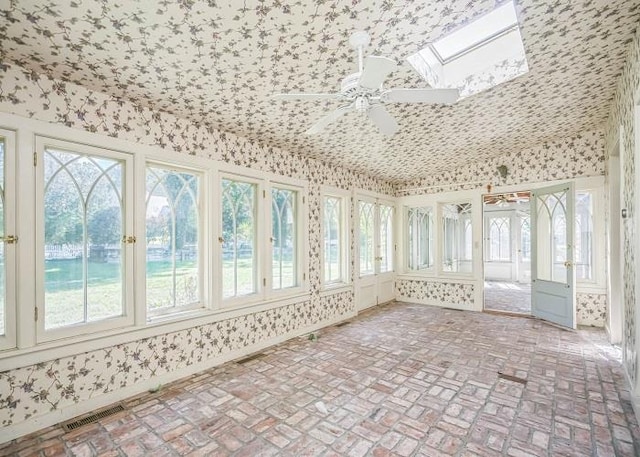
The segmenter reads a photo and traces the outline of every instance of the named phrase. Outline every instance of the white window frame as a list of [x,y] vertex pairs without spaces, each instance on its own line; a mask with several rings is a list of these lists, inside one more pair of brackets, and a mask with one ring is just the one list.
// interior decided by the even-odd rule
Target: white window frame
[[[435,215],[436,211],[433,205],[412,205],[410,206],[403,206],[403,213],[402,228],[404,237],[404,250],[403,248],[404,259],[402,263],[404,272],[416,273],[433,272],[435,267],[436,251]],[[432,262],[430,266],[423,268],[411,268],[410,266],[411,258],[410,260],[411,245],[415,243],[411,238],[409,232],[409,226],[410,222],[409,214],[411,210],[423,210],[430,213],[431,226],[429,228],[429,238],[427,241],[429,245],[429,253],[432,259]],[[416,257],[420,257],[419,251]]]
[[[16,280],[16,261],[18,257],[20,237],[17,242],[7,243],[3,240],[5,252],[5,324],[4,335],[0,335],[0,350],[16,348],[17,307]],[[17,236],[16,227],[16,180],[17,164],[16,135],[14,131],[0,128],[0,135],[4,140],[5,153],[4,158],[4,190],[5,194],[4,209],[4,236]]]
[[[178,317],[196,311],[210,307],[210,292],[205,279],[210,278],[208,255],[209,236],[207,228],[208,215],[207,211],[208,191],[208,169],[168,162],[160,160],[149,159],[145,161],[143,182],[145,191],[142,196],[145,203],[140,207],[144,208],[144,237],[139,239],[145,241],[141,243],[145,249],[143,257],[145,276],[144,285],[144,310],[147,320],[164,319],[174,316]],[[147,262],[146,243],[146,175],[148,167],[161,168],[178,173],[190,173],[197,176],[199,185],[197,206],[198,216],[198,284],[200,299],[199,303],[173,308],[166,308],[155,311],[149,311],[146,294],[146,270]]]
[[122,190],[122,196],[124,208],[123,229],[124,236],[134,236],[133,212],[134,204],[133,184],[134,180],[133,155],[118,151],[37,135],[35,139],[35,149],[38,159],[36,170],[37,175],[35,185],[36,211],[35,223],[36,231],[36,248],[35,252],[36,264],[36,291],[37,327],[36,331],[38,343],[85,334],[132,326],[134,322],[134,244],[124,242],[122,251],[123,261],[123,315],[105,319],[91,323],[83,323],[45,330],[45,289],[44,220],[44,154],[47,147],[51,147],[76,153],[108,158],[123,161],[124,175]]
[[592,231],[592,279],[576,279],[577,293],[603,293],[602,291],[606,289],[605,254],[605,221],[603,217],[595,217],[599,214],[604,214],[605,203],[604,200],[604,187],[600,184],[596,184],[592,185],[590,181],[584,182],[577,180],[575,188],[575,199],[578,193],[587,192],[591,194],[592,198],[592,220],[593,224]]
[[[515,210],[509,211],[497,211],[485,212],[485,217],[484,224],[485,222],[486,244],[485,261],[495,263],[511,263],[514,261],[513,254],[515,242],[514,218]],[[493,219],[507,219],[509,225],[508,229],[509,235],[509,257],[506,259],[495,259],[491,258],[491,227]]]
[[[438,276],[455,278],[460,277],[474,277],[476,270],[477,252],[477,241],[476,234],[478,230],[473,220],[477,220],[476,209],[477,204],[471,198],[466,198],[462,197],[458,200],[450,200],[440,201],[437,203],[436,222],[436,241],[437,245],[436,252],[437,272]],[[471,268],[469,272],[459,271],[446,271],[443,264],[444,260],[444,214],[443,207],[449,205],[462,205],[467,204],[471,205],[469,215],[471,226],[472,243],[470,257],[469,259],[461,259],[469,262]],[[461,227],[462,231],[462,236],[464,239],[464,227]]]
[[[262,300],[266,286],[264,279],[264,252],[265,240],[268,233],[264,224],[265,206],[264,202],[265,194],[264,184],[261,179],[251,176],[236,173],[220,171],[217,181],[215,194],[218,198],[218,211],[216,217],[218,225],[218,264],[216,269],[217,287],[218,292],[217,296],[221,308],[230,307],[237,305],[257,303]],[[254,216],[255,220],[254,235],[255,252],[252,254],[257,257],[254,260],[254,292],[250,294],[223,298],[223,253],[222,249],[223,237],[223,220],[222,216],[223,202],[223,180],[231,180],[255,185],[255,211]],[[259,204],[262,198],[263,204]]]
[[[350,191],[328,186],[321,186],[320,205],[321,216],[320,233],[320,267],[321,289],[330,289],[351,284],[350,257],[350,239],[349,235],[351,231],[351,193]],[[340,260],[341,272],[341,278],[335,280],[329,281],[325,279],[325,251],[324,247],[325,233],[325,197],[330,197],[339,199],[340,211],[341,211],[339,224],[340,248],[341,256]]]
[[[208,157],[176,152],[156,145],[144,144],[6,113],[0,113],[0,128],[14,136],[16,172],[15,177],[15,235],[19,235],[19,242],[16,246],[20,261],[15,263],[15,292],[20,306],[15,306],[15,343],[5,347],[0,346],[0,364],[3,370],[27,366],[61,357],[65,357],[217,322],[228,319],[310,301],[309,274],[309,180],[288,178],[243,166],[237,166]],[[134,282],[134,300],[129,299],[126,303],[134,312],[127,312],[127,322],[121,326],[89,333],[79,332],[66,338],[45,340],[39,339],[34,314],[39,313],[38,320],[43,319],[42,310],[38,306],[36,279],[40,266],[36,257],[37,242],[33,219],[37,212],[36,196],[37,167],[33,163],[42,161],[36,153],[36,137],[50,138],[77,145],[112,151],[130,156],[134,165],[126,168],[133,171],[134,208],[145,208],[145,175],[147,162],[160,163],[204,172],[202,221],[204,225],[201,250],[206,267],[202,299],[206,307],[167,315],[148,317],[146,311],[146,247],[143,241],[146,236],[146,211],[135,210],[132,233],[138,240],[133,246],[134,274],[130,280]],[[303,251],[300,260],[304,265],[300,270],[305,276],[300,292],[276,297],[266,293],[263,300],[231,308],[222,306],[217,295],[219,285],[216,270],[220,252],[218,240],[218,198],[216,188],[221,170],[262,180],[302,186],[306,201],[299,216],[303,222],[301,243]],[[84,152],[76,147],[75,151]]]
[[[307,290],[308,279],[307,254],[304,247],[309,245],[306,241],[308,237],[308,226],[305,222],[308,218],[305,210],[308,198],[308,188],[302,181],[278,177],[266,181],[265,186],[268,205],[265,203],[265,233],[267,237],[264,244],[267,251],[264,256],[266,265],[264,269],[267,298],[278,298],[283,296],[296,295]],[[296,260],[297,264],[294,268],[296,279],[296,286],[274,289],[273,284],[273,245],[272,241],[273,225],[272,213],[273,209],[273,188],[288,190],[296,192],[296,212],[295,216],[296,232]]]
[[[246,169],[234,165],[220,164],[216,179],[215,190],[217,231],[214,238],[218,240],[223,237],[222,208],[222,179],[229,179],[256,184],[256,273],[256,290],[253,294],[223,298],[222,277],[222,246],[220,242],[215,243],[213,254],[218,260],[214,277],[214,287],[216,291],[217,304],[216,308],[223,309],[242,308],[260,303],[271,302],[305,295],[309,290],[308,254],[305,248],[308,244],[309,231],[308,220],[308,185],[306,181],[259,172],[252,173]],[[298,198],[297,231],[300,235],[296,241],[299,254],[296,272],[298,279],[298,286],[282,289],[272,289],[272,254],[271,250],[272,224],[272,206],[271,187],[291,189],[298,191]]]

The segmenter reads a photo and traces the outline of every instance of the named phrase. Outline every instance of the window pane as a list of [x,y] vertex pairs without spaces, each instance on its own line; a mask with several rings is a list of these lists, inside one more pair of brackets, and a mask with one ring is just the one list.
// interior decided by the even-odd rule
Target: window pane
[[374,214],[375,204],[366,202],[359,201],[359,256],[360,276],[374,274]]
[[293,190],[274,188],[272,190],[272,289],[282,289],[297,286],[297,236],[296,232],[297,192]]
[[252,294],[256,292],[257,255],[256,250],[256,184],[226,179],[222,179],[222,227],[223,235],[222,250],[223,254],[222,265],[222,286],[223,298],[227,298]]
[[328,196],[324,198],[324,280],[326,283],[337,282],[344,280],[342,272],[343,244],[342,237],[341,222],[343,217],[342,212],[341,198]]
[[567,259],[566,202],[567,192],[561,191],[551,194],[543,194],[536,197],[537,216],[536,229],[536,247],[537,275],[538,279],[563,283],[568,282],[567,269],[564,264]]
[[593,279],[593,273],[592,269],[593,259],[592,243],[593,229],[593,201],[591,192],[578,192],[576,198],[575,242],[576,279],[588,280]]
[[70,152],[47,149],[44,154],[45,183],[44,200],[45,264],[45,330],[123,315],[123,258],[122,254],[123,220],[122,183],[124,168],[122,161],[96,156],[91,156]]
[[379,205],[380,229],[380,238],[379,242],[380,250],[380,272],[388,272],[393,270],[393,207],[385,205]]
[[186,172],[180,172],[149,166],[146,173],[146,299],[149,312],[160,311],[167,311],[200,303],[198,256],[199,224],[198,203],[199,179],[197,175]]
[[[5,318],[6,320],[6,288],[5,243],[0,242],[0,335],[4,335],[6,327]],[[0,237],[4,237],[6,233],[5,228],[5,172],[5,143],[3,138],[0,138]]]
[[510,261],[511,257],[511,234],[510,217],[491,217],[489,220],[489,260],[494,261]]
[[531,257],[531,245],[530,222],[530,218],[527,214],[527,216],[521,216],[520,222],[521,224],[521,255],[523,261],[530,261]]
[[463,203],[461,204],[446,204],[442,206],[443,250],[443,271],[450,272],[472,272],[472,258],[473,238],[471,214],[471,203]]
[[408,267],[412,270],[421,270],[433,267],[433,213],[431,208],[408,208]]

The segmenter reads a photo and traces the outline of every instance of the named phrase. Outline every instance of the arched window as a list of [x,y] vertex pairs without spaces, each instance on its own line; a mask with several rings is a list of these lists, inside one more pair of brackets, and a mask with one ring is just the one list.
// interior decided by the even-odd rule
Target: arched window
[[48,148],[44,152],[44,255],[45,259],[44,326],[46,330],[93,322],[124,315],[124,257],[122,253],[122,241],[124,234],[124,206],[122,194],[124,167],[122,160]]
[[225,178],[222,182],[222,274],[222,292],[223,298],[227,298],[248,295],[257,292],[256,278],[257,270],[256,235],[256,184]]
[[489,219],[488,229],[489,239],[489,260],[494,261],[511,261],[511,233],[510,216],[491,216]]
[[191,172],[170,170],[157,166],[148,166],[146,180],[146,206],[147,288],[147,308],[150,314],[172,312],[177,310],[201,305],[198,250],[199,236],[199,176]]

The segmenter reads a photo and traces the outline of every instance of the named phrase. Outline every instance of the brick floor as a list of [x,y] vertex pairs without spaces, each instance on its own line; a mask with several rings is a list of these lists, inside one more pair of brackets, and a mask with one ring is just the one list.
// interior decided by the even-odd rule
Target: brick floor
[[498,281],[484,281],[484,308],[488,310],[492,310],[518,313],[531,314],[531,284],[521,284],[516,282]]
[[[608,344],[602,330],[565,331],[533,319],[463,312],[403,303],[392,303],[363,314],[346,326],[323,329],[316,342],[300,337],[265,351],[264,356],[242,364],[229,363],[127,401],[127,411],[66,434],[55,426],[0,448],[1,455],[216,456],[322,455],[327,456],[499,456],[637,456],[640,434],[629,399],[617,350]],[[526,385],[513,378],[499,378],[498,373],[526,380]]]

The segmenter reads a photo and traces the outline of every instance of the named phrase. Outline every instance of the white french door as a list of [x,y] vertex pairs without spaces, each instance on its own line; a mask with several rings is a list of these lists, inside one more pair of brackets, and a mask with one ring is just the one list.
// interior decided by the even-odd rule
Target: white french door
[[532,291],[532,315],[571,328],[576,327],[575,292],[575,272],[573,263],[574,229],[574,191],[572,182],[536,190],[532,194],[531,199]]
[[394,296],[394,268],[395,240],[393,231],[394,207],[393,203],[367,197],[358,197],[356,202],[357,238],[357,259],[356,300],[358,309],[361,310],[392,300]]

